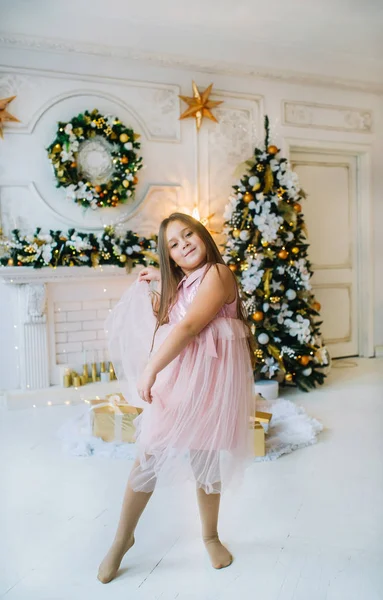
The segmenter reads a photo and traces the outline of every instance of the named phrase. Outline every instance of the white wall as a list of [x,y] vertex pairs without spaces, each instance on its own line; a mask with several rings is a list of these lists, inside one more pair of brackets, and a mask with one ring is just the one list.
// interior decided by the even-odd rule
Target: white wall
[[[22,122],[7,128],[4,141],[0,141],[0,213],[3,230],[7,234],[14,226],[52,228],[75,227],[79,230],[95,230],[105,223],[123,222],[123,226],[143,234],[154,232],[162,218],[175,209],[191,211],[199,197],[201,216],[216,213],[210,224],[213,230],[220,231],[224,206],[233,180],[233,170],[237,164],[251,155],[254,142],[263,139],[263,114],[268,113],[272,125],[273,141],[282,148],[288,146],[286,140],[309,141],[331,148],[335,143],[371,150],[371,171],[373,216],[374,304],[374,345],[383,346],[383,286],[382,273],[383,239],[380,231],[383,217],[381,157],[383,153],[383,114],[382,97],[368,93],[334,86],[329,87],[289,83],[288,79],[279,81],[171,68],[167,68],[114,58],[85,56],[66,53],[58,54],[18,49],[2,49],[0,76],[0,97],[18,94],[10,109]],[[62,190],[56,190],[45,148],[54,137],[57,119],[67,120],[82,110],[95,108],[115,114],[141,134],[142,153],[146,169],[140,173],[136,202],[133,206],[103,213],[84,213],[75,204],[66,204]],[[216,112],[220,122],[218,126],[207,121],[197,136],[193,120],[179,121],[179,93],[190,95],[192,78],[202,89],[214,81],[214,97],[225,102]],[[0,309],[0,330],[5,339],[2,346],[11,349],[15,343],[9,323],[9,293],[2,290]],[[8,362],[0,363],[0,388],[15,387],[14,360],[8,355]],[[329,106],[323,111],[321,104]]]

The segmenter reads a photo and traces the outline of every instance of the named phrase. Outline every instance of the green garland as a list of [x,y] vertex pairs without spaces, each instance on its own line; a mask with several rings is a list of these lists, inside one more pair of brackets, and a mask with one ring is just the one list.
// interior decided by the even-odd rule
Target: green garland
[[0,264],[4,266],[26,266],[36,268],[66,266],[83,266],[94,267],[98,265],[114,265],[120,267],[125,267],[129,270],[137,264],[158,264],[157,252],[157,242],[155,236],[149,238],[141,237],[131,231],[127,231],[122,238],[117,235],[112,227],[106,227],[101,235],[77,232],[71,228],[66,234],[59,230],[50,230],[48,234],[41,234],[41,228],[37,228],[33,235],[22,236],[18,229],[12,230],[13,240],[1,239],[0,244],[4,249],[4,253],[0,258]]
[[[55,139],[47,149],[48,155],[53,167],[57,183],[56,187],[66,187],[67,199],[71,200],[85,208],[114,207],[134,198],[135,187],[138,181],[137,176],[138,170],[142,168],[142,158],[135,152],[140,149],[139,136],[132,129],[127,127],[117,118],[111,115],[103,115],[96,108],[91,112],[81,113],[68,122],[59,122]],[[110,155],[113,166],[110,178],[107,182],[94,185],[79,171],[77,160],[81,145],[88,140],[98,137]]]

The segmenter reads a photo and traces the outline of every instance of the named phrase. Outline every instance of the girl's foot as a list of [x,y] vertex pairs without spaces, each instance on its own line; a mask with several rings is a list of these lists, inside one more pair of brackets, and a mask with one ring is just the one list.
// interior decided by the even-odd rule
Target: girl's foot
[[215,569],[219,569],[227,567],[233,562],[233,558],[229,551],[224,547],[217,536],[213,536],[211,537],[205,537],[204,540],[205,546],[209,554],[211,561],[212,565]]
[[128,550],[133,546],[135,541],[134,536],[132,536],[127,543],[123,544],[116,542],[113,543],[112,546],[100,565],[97,577],[99,581],[105,584],[108,583],[114,579],[117,573],[121,563],[122,559]]

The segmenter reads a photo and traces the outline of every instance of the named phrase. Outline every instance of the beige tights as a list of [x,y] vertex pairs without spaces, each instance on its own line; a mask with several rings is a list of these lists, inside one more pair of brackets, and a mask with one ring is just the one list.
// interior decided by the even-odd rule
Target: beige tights
[[[153,492],[148,493],[142,492],[135,492],[131,489],[129,480],[127,486],[125,493],[119,522],[114,541],[110,549],[100,565],[98,573],[98,579],[103,583],[109,583],[116,575],[123,557],[126,553],[133,545],[135,541],[134,536],[134,532],[140,517],[144,510]],[[139,465],[138,461],[136,461],[131,471]]]
[[210,557],[213,568],[220,569],[228,566],[232,563],[233,558],[229,551],[222,545],[219,539],[217,530],[219,513],[220,497],[219,493],[206,494],[201,488],[197,488],[197,496],[200,514],[202,529],[203,540]]
[[[138,522],[153,492],[134,492],[130,485],[130,479],[126,488],[119,522],[115,538],[110,549],[100,565],[97,578],[103,583],[108,583],[115,578],[123,557],[134,544],[134,532]],[[201,520],[203,540],[213,567],[219,569],[229,566],[233,559],[232,555],[220,542],[217,530],[220,500],[220,493],[206,494],[201,488],[197,486],[197,496]],[[137,460],[133,465],[132,472],[140,466]]]

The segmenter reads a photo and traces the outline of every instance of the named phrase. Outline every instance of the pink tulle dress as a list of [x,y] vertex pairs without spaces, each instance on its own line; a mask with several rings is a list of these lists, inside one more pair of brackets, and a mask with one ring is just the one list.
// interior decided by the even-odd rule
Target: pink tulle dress
[[[207,493],[220,493],[229,483],[240,482],[246,462],[252,455],[253,439],[249,421],[255,410],[253,376],[247,342],[248,329],[237,316],[236,302],[224,305],[214,318],[167,367],[160,372],[152,389],[153,404],[144,403],[138,395],[136,387],[137,379],[148,361],[156,320],[153,313],[148,282],[136,281],[127,291],[112,312],[106,324],[110,352],[123,393],[129,403],[145,409],[135,421],[137,454],[140,465],[131,472],[131,486],[136,491],[151,492],[156,484],[170,484],[192,478]],[[154,353],[178,322],[183,319],[207,270],[207,264],[181,280],[176,301],[169,314],[169,323],[158,328],[153,349]]]

